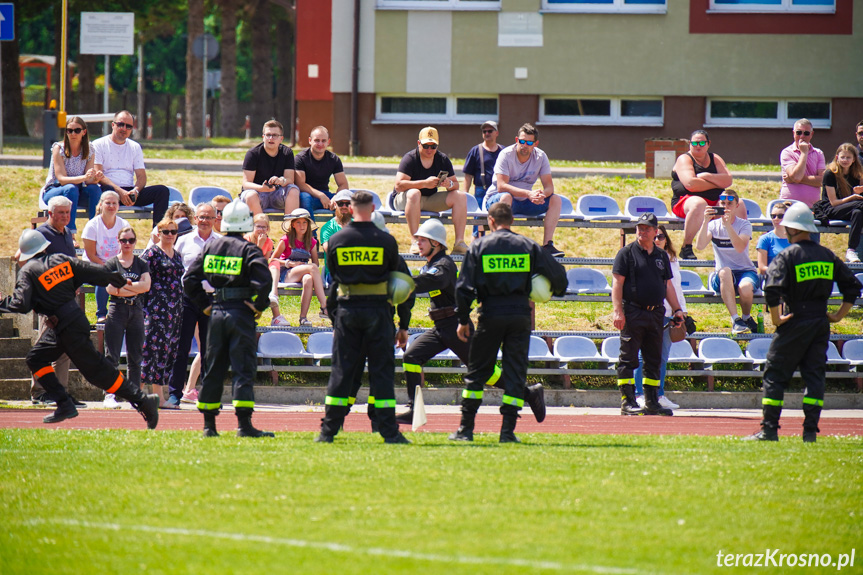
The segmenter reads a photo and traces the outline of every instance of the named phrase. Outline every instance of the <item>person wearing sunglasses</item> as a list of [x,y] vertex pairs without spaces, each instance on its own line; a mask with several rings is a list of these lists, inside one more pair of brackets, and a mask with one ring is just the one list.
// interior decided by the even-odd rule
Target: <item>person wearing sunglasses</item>
[[766,275],[767,269],[777,254],[786,248],[790,245],[784,226],[780,225],[782,220],[788,207],[794,203],[790,201],[777,202],[770,208],[770,215],[773,228],[770,232],[761,235],[758,240],[756,245],[757,263],[757,270],[761,280]]
[[[511,206],[513,216],[537,216],[544,215],[542,248],[554,257],[563,257],[565,253],[555,247],[552,240],[560,217],[562,203],[559,196],[555,194],[550,165],[547,155],[538,146],[539,140],[538,131],[532,124],[526,123],[519,128],[514,144],[501,151],[495,164],[492,182],[487,194],[486,204],[490,208],[494,203],[503,202]],[[541,188],[533,189],[539,179]]]
[[324,263],[322,271],[322,277],[325,285],[330,284],[331,278],[326,262],[326,253],[329,238],[352,221],[352,214],[350,209],[352,193],[349,189],[339,190],[332,199],[332,203],[334,206],[334,217],[327,222],[320,228],[319,233],[320,242],[324,253]]
[[335,206],[332,201],[334,194],[329,191],[329,183],[331,176],[336,183],[337,191],[349,189],[349,184],[340,158],[334,153],[327,149],[330,144],[330,138],[327,130],[323,125],[313,128],[309,137],[309,148],[301,151],[296,155],[294,176],[295,182],[300,190],[300,207],[312,214],[317,210],[323,209],[335,211]]
[[153,212],[152,220],[154,225],[163,219],[168,207],[170,192],[165,185],[147,185],[147,176],[142,148],[138,143],[130,138],[134,125],[134,119],[130,112],[123,110],[114,115],[111,134],[93,141],[94,159],[94,168],[104,174],[99,183],[103,191],[113,190],[119,195],[121,204],[125,206],[152,206]]
[[837,149],[834,159],[824,172],[822,184],[822,198],[814,205],[815,218],[823,220],[843,220],[851,222],[846,253],[846,260],[851,263],[860,263],[858,251],[863,230],[863,167],[859,160],[855,146],[850,143],[843,143]]
[[[491,187],[494,167],[497,159],[503,147],[496,141],[499,135],[497,121],[490,120],[482,123],[481,130],[483,141],[475,146],[468,152],[463,169],[464,179],[462,192],[469,195],[472,182],[474,185],[474,196],[481,207],[484,201],[487,190]],[[478,237],[482,231],[482,226],[474,226],[473,237]]]
[[[757,332],[757,321],[750,316],[755,290],[759,284],[756,269],[749,257],[749,243],[752,236],[752,227],[749,221],[734,215],[740,203],[737,192],[727,188],[720,197],[718,207],[708,207],[705,211],[705,218],[696,241],[696,249],[701,250],[706,249],[708,244],[712,245],[715,259],[715,270],[709,278],[709,285],[722,299],[731,317],[733,334]],[[739,295],[742,318],[737,313],[736,295]]]
[[858,142],[856,147],[858,155],[859,160],[863,165],[863,120],[856,125],[856,133],[855,133],[857,141]]
[[[390,197],[392,206],[397,210],[404,211],[411,237],[415,235],[419,227],[421,210],[442,212],[452,208],[452,218],[456,241],[450,254],[464,254],[467,250],[467,245],[464,240],[467,212],[466,194],[459,190],[459,182],[454,173],[454,169],[449,158],[439,150],[440,140],[437,128],[427,126],[420,131],[416,147],[404,155],[399,165],[395,181],[395,185]],[[419,249],[416,240],[412,240],[409,253],[419,255]]]
[[215,219],[213,224],[213,228],[216,232],[221,233],[222,214],[224,209],[233,200],[225,195],[217,195],[209,202],[215,210]]
[[240,198],[248,205],[253,214],[271,210],[284,211],[285,216],[300,206],[300,191],[294,182],[295,172],[295,162],[292,150],[282,143],[284,131],[283,125],[274,119],[264,123],[261,143],[248,150],[243,161],[243,180]]
[[[723,159],[717,154],[710,152],[710,139],[706,130],[695,130],[690,137],[690,150],[678,157],[671,173],[673,194],[671,202],[672,211],[676,216],[684,219],[684,237],[679,255],[680,259],[697,260],[692,244],[704,220],[705,209],[717,205],[723,190],[732,184],[732,178]],[[740,205],[737,216],[746,219],[745,206]]]
[[780,193],[780,199],[802,201],[810,208],[819,200],[823,174],[826,168],[825,156],[822,151],[811,144],[814,133],[811,121],[804,118],[795,122],[792,132],[793,143],[780,152],[780,163],[782,171],[782,181]]

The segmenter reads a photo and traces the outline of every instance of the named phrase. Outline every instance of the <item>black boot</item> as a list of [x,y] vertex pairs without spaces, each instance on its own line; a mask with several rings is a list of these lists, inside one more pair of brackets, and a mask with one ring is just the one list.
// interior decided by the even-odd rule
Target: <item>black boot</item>
[[407,405],[407,411],[401,413],[396,415],[396,419],[397,423],[401,424],[412,425],[414,412],[413,411],[413,402],[409,402]]
[[816,442],[819,430],[818,425],[822,408],[822,406],[804,403],[803,408],[804,415],[803,432],[802,438],[803,442],[810,443]]
[[473,432],[476,413],[466,411],[463,409],[459,428],[448,437],[449,440],[458,441],[473,441]]
[[779,420],[782,409],[780,406],[768,405],[763,405],[763,417],[761,425],[763,429],[753,434],[742,439],[746,441],[778,441]]
[[515,436],[514,432],[519,416],[517,413],[504,413],[499,440],[500,443],[521,443],[519,439]]
[[67,396],[65,400],[58,402],[56,410],[51,414],[43,418],[43,423],[56,423],[79,416],[78,412],[70,397]]
[[637,404],[635,393],[635,384],[625,384],[619,386],[621,394],[621,415],[641,415],[644,413],[641,407]]
[[536,384],[525,388],[525,400],[531,408],[532,411],[537,422],[540,423],[546,418],[546,405],[544,399],[544,390],[541,383]]
[[147,395],[138,387],[132,385],[125,379],[120,387],[115,393],[117,397],[129,401],[134,408],[139,412],[146,422],[148,429],[156,429],[159,418],[159,412],[160,398],[154,394]]
[[325,414],[321,421],[322,422],[320,433],[315,440],[317,442],[332,443],[334,438],[342,428],[346,416],[349,410],[349,406],[329,405],[325,405]]
[[387,444],[410,444],[411,442],[400,432],[393,436],[387,437],[383,440]]
[[275,437],[274,433],[260,430],[254,427],[251,421],[253,409],[251,408],[245,407],[243,408],[237,408],[236,413],[238,424],[237,437],[250,437],[254,438],[267,437]]
[[650,415],[673,416],[673,412],[671,409],[663,408],[658,401],[658,387],[655,386],[645,385],[644,389],[645,405],[642,411],[645,415]]
[[219,435],[217,431],[216,424],[216,416],[218,415],[218,411],[207,410],[209,411],[203,411],[204,422],[203,435],[205,437],[218,437]]

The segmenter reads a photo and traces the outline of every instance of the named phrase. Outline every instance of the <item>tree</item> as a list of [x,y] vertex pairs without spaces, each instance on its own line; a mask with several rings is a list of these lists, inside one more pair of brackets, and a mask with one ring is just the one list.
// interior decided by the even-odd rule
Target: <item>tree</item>
[[193,55],[193,44],[196,37],[204,33],[204,7],[203,0],[188,0],[188,33],[186,57],[185,122],[185,136],[191,138],[199,138],[204,136],[201,129],[203,86],[202,62]]
[[285,137],[289,142],[294,142],[295,129],[294,114],[293,72],[294,68],[295,22],[296,18],[295,9],[290,3],[282,2],[274,2],[282,8],[274,7],[274,11],[280,14],[277,27],[278,43],[279,48],[276,52],[277,71],[276,86],[276,116],[285,126]]
[[0,61],[0,69],[2,69],[3,83],[2,105],[3,111],[2,124],[4,135],[28,136],[24,115],[22,91],[18,88],[18,78],[20,77],[19,58],[18,32],[20,19],[16,18],[15,42],[3,42],[2,53],[2,61]]
[[252,15],[251,19],[252,41],[252,114],[251,123],[253,131],[261,129],[264,123],[272,118],[275,113],[273,83],[273,50],[275,44],[272,40],[273,33],[270,6],[269,0],[253,0],[251,3]]
[[219,102],[220,108],[220,131],[222,136],[235,136],[240,128],[238,109],[237,82],[237,14],[239,7],[239,0],[218,0],[221,16],[221,48],[220,53],[221,61],[221,86]]

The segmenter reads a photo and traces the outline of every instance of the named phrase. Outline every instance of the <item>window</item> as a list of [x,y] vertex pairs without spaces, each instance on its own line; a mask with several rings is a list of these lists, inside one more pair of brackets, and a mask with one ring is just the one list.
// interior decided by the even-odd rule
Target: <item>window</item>
[[590,12],[627,13],[665,13],[667,9],[666,0],[543,0],[541,11],[546,12],[557,12],[580,13]]
[[377,0],[377,8],[382,9],[405,10],[500,10],[500,0]]
[[477,96],[418,96],[382,95],[377,98],[377,107],[376,120],[386,122],[392,121],[425,122],[470,123],[497,119],[498,113],[498,102],[496,98]]
[[707,104],[706,126],[711,127],[790,127],[796,119],[809,118],[815,128],[831,128],[831,101],[803,100],[744,100],[710,99]]
[[710,10],[720,12],[745,12],[749,13],[766,12],[811,13],[834,13],[836,9],[836,0],[710,0]]
[[657,126],[663,125],[663,100],[656,98],[609,98],[543,97],[540,103],[540,123],[587,125],[624,125]]

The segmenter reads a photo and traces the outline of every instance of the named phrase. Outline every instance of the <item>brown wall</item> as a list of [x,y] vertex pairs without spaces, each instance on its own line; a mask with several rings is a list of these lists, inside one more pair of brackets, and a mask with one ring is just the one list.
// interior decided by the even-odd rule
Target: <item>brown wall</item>
[[312,129],[317,126],[321,125],[325,126],[329,130],[331,139],[333,139],[333,130],[334,122],[333,103],[331,100],[325,101],[309,101],[299,100],[297,104],[298,115],[297,116],[297,126],[298,134],[297,145],[300,149],[308,147],[308,138]]

